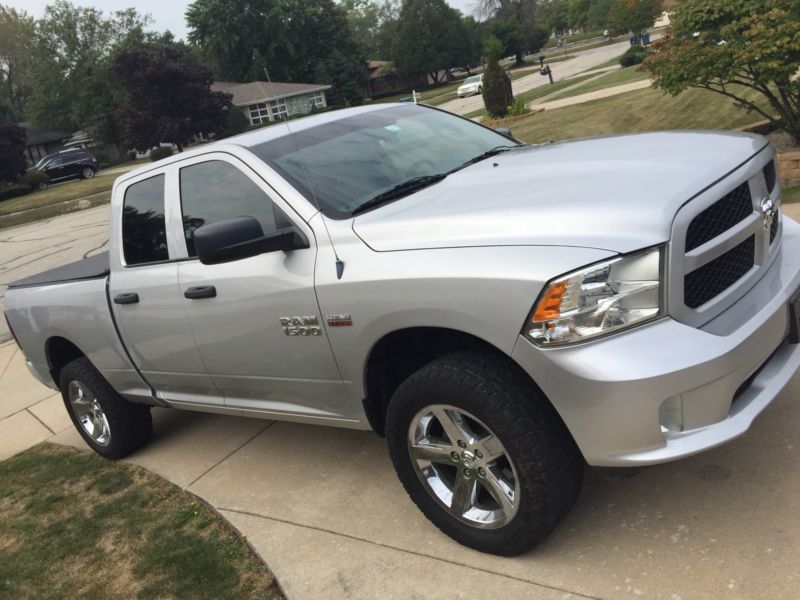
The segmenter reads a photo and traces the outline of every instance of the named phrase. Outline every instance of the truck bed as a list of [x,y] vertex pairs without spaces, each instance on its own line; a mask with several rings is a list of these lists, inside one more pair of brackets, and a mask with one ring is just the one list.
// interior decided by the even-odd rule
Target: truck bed
[[78,281],[100,278],[104,278],[110,274],[109,252],[103,253],[74,262],[9,284],[8,289],[40,286],[45,285]]

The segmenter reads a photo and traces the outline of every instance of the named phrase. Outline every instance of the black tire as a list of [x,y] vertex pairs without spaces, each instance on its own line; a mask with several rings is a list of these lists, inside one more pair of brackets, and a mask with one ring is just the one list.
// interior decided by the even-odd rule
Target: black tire
[[[529,551],[549,535],[578,499],[583,479],[584,461],[568,430],[543,394],[521,370],[507,358],[486,353],[460,352],[441,357],[419,370],[401,384],[392,397],[387,412],[386,432],[391,457],[401,482],[416,505],[440,530],[460,543],[483,552],[511,556]],[[508,523],[495,529],[480,529],[457,518],[435,499],[420,480],[409,453],[408,444],[409,427],[416,414],[432,404],[451,405],[474,415],[499,438],[514,466],[520,486],[520,500],[516,513]]]
[[477,95],[481,95],[482,93],[482,87],[479,86],[477,93]]
[[[76,429],[91,448],[100,455],[109,459],[118,459],[126,456],[144,445],[149,439],[152,433],[152,420],[149,406],[134,404],[121,397],[102,376],[86,357],[81,357],[65,365],[60,372],[59,385],[67,411]],[[107,421],[110,434],[108,443],[104,445],[98,444],[85,430],[78,418],[69,397],[69,387],[72,382],[77,382],[91,392],[101,408]]]
[[81,178],[84,179],[90,179],[94,177],[95,175],[95,171],[93,168],[89,167],[84,167],[81,172]]

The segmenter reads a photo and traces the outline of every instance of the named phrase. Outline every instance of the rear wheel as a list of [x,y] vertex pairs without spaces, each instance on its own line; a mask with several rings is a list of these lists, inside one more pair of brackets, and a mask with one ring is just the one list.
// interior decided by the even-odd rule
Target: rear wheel
[[95,173],[94,169],[90,167],[84,167],[81,172],[81,177],[84,179],[90,179],[94,177]]
[[528,551],[545,538],[569,510],[579,495],[583,476],[583,460],[565,426],[542,394],[524,374],[502,357],[477,353],[458,353],[439,358],[414,374],[397,389],[389,405],[386,427],[390,453],[399,477],[411,498],[425,515],[446,534],[463,544],[484,552],[503,555],[515,555]]
[[100,455],[110,459],[122,458],[145,444],[149,439],[152,432],[152,421],[149,407],[131,403],[120,396],[102,376],[86,357],[81,357],[69,363],[61,370],[59,381],[63,399],[70,417],[79,433],[91,448]]

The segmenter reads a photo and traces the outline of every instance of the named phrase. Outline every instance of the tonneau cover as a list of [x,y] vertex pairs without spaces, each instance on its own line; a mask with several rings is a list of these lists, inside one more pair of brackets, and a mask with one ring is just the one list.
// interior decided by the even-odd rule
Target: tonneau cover
[[27,278],[16,281],[8,285],[8,289],[62,283],[106,277],[110,272],[109,252],[103,253],[74,262]]

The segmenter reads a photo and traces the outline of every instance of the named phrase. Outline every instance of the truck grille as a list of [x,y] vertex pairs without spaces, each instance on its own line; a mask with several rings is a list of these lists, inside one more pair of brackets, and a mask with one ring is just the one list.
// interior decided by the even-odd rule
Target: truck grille
[[755,246],[755,236],[751,236],[744,242],[724,254],[685,276],[684,283],[684,303],[691,308],[697,308],[722,293],[745,275],[754,266]]
[[[766,151],[718,185],[703,192],[681,209],[674,219],[667,270],[671,274],[668,289],[668,311],[677,320],[699,328],[738,300],[757,280],[762,272],[770,266],[780,247],[780,211],[770,223],[763,210],[768,198],[779,205],[779,199],[775,193],[777,182],[772,152]],[[715,196],[714,190],[724,186],[720,193]]]
[[686,252],[697,248],[721,234],[746,218],[753,213],[753,203],[748,181],[744,183],[696,216],[690,224],[686,236]]

